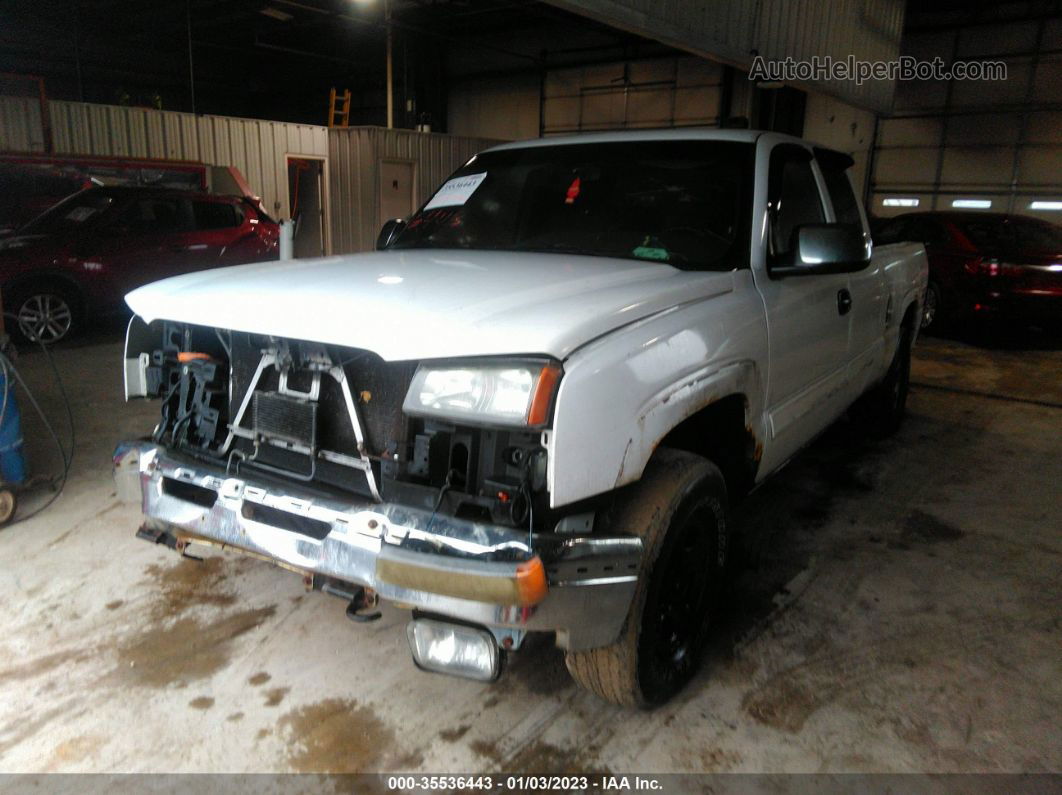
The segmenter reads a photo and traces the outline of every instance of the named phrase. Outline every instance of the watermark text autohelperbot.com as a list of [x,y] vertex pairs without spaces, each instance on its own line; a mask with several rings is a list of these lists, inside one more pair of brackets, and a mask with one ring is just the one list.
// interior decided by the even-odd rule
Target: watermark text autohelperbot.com
[[1002,61],[957,61],[949,65],[939,56],[929,60],[921,60],[907,55],[891,61],[870,61],[857,59],[852,55],[839,59],[828,56],[815,56],[806,60],[797,60],[791,57],[777,60],[769,60],[756,54],[749,72],[749,79],[759,82],[788,81],[853,81],[858,85],[868,81],[889,80],[913,81],[926,80],[981,80],[998,81],[1007,79],[1007,64]]

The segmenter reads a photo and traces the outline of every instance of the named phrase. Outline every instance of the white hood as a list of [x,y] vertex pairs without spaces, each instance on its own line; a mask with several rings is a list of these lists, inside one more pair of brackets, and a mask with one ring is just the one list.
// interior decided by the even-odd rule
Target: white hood
[[372,350],[387,361],[513,354],[547,354],[562,360],[583,344],[614,329],[678,304],[732,290],[731,273],[683,272],[665,264],[573,255],[456,250],[405,250],[316,259],[267,262],[181,275],[142,287],[126,295],[127,304],[146,321],[161,319]]

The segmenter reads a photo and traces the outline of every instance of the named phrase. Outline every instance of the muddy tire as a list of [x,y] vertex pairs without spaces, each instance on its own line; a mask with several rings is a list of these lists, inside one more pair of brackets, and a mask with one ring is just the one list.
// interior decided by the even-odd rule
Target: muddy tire
[[725,480],[716,465],[692,453],[662,448],[650,460],[640,481],[618,500],[613,531],[642,537],[644,552],[637,588],[619,640],[607,647],[565,653],[566,666],[577,683],[606,700],[621,705],[648,708],[664,702],[680,691],[695,674],[711,617],[717,613],[722,594],[727,551],[728,507]]
[[860,399],[854,407],[855,417],[866,427],[869,434],[878,438],[883,438],[891,435],[899,429],[906,411],[906,404],[909,390],[911,357],[913,334],[911,329],[906,323],[902,329],[899,344],[885,379],[878,385]]

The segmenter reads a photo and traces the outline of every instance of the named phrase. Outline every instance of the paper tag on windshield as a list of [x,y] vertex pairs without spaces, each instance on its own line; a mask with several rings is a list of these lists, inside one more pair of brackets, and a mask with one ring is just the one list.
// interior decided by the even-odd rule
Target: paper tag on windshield
[[487,176],[486,172],[455,178],[447,181],[425,206],[424,211],[440,207],[463,206]]

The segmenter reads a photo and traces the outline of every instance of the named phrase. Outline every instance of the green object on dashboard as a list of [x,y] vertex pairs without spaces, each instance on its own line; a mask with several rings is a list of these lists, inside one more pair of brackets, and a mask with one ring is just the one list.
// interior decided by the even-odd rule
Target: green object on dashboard
[[641,245],[633,249],[632,254],[637,257],[661,261],[665,261],[669,259],[669,252],[656,240],[651,236],[647,236]]

